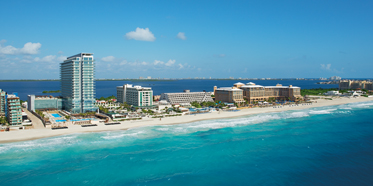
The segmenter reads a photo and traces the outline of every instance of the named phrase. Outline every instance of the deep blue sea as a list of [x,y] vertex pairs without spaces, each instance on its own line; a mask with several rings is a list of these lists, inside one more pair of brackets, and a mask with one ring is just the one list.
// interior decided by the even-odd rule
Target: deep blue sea
[[[96,81],[96,98],[107,97],[112,95],[116,95],[116,87],[127,83],[137,85],[152,87],[154,95],[159,95],[162,93],[166,93],[181,92],[185,89],[188,89],[192,91],[213,91],[213,86],[226,87],[233,86],[234,83],[238,82],[238,80],[177,80],[173,81],[137,81],[133,82],[129,81]],[[9,93],[17,92],[22,100],[27,100],[27,95],[33,94],[38,95],[51,95],[56,96],[60,95],[59,93],[51,94],[52,93],[43,94],[42,91],[60,90],[60,81],[25,81],[23,82],[0,82],[0,88]],[[255,81],[249,81],[261,85],[270,86],[279,83],[285,86],[291,85],[300,87],[304,89],[317,88],[336,88],[339,86],[335,84],[327,85],[321,84],[317,84],[318,80],[257,80]],[[246,80],[241,82],[245,83],[250,82]]]
[[30,141],[4,144],[0,144],[0,185],[146,185],[150,186],[157,185],[266,185],[307,185],[311,186],[328,185],[373,185],[373,102],[342,105],[276,113],[268,113],[229,119],[209,120],[177,125],[145,127],[121,131],[67,135]]

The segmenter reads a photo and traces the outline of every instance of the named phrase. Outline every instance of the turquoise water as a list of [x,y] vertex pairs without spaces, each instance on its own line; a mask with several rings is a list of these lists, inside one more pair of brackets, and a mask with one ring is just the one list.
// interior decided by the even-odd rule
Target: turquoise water
[[56,118],[61,117],[63,117],[61,115],[57,114],[51,114],[52,116]]
[[66,120],[54,120],[57,122],[66,122]]
[[203,121],[180,125],[147,127],[139,128],[123,131],[77,134],[0,145],[0,175],[1,185],[165,185],[373,185],[373,102],[365,102],[345,105],[275,113],[269,113],[237,118]]
[[72,119],[69,121],[84,121],[93,120],[97,120],[94,118],[86,118],[84,119]]

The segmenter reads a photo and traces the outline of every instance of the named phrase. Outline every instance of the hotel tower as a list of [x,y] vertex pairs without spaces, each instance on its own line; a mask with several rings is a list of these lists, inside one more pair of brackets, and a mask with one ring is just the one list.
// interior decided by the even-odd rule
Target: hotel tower
[[83,113],[97,110],[97,107],[94,105],[95,101],[95,90],[94,71],[95,67],[93,55],[92,53],[81,53],[76,55],[68,57],[64,62],[60,64],[61,94],[63,98],[63,103],[64,109],[70,112],[75,113]]

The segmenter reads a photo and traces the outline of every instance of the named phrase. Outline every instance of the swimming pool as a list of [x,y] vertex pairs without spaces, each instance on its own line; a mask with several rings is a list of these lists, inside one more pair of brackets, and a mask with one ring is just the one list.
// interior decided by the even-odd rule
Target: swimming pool
[[54,120],[57,122],[65,122],[67,120]]
[[52,114],[51,115],[56,118],[61,117],[62,117],[62,116],[56,113]]
[[69,121],[84,121],[93,120],[97,120],[94,118],[87,118],[85,119],[72,119]]

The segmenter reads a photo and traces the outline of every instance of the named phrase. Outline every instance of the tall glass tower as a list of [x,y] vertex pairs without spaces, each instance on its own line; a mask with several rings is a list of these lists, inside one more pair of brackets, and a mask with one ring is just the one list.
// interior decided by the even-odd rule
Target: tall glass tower
[[97,110],[97,107],[94,105],[95,101],[95,91],[94,70],[95,66],[94,62],[93,53],[81,53],[76,55],[68,57],[64,62],[60,64],[60,68],[61,72],[60,74],[61,84],[61,92],[63,99],[63,105],[64,109],[70,112],[75,113],[83,113]]

